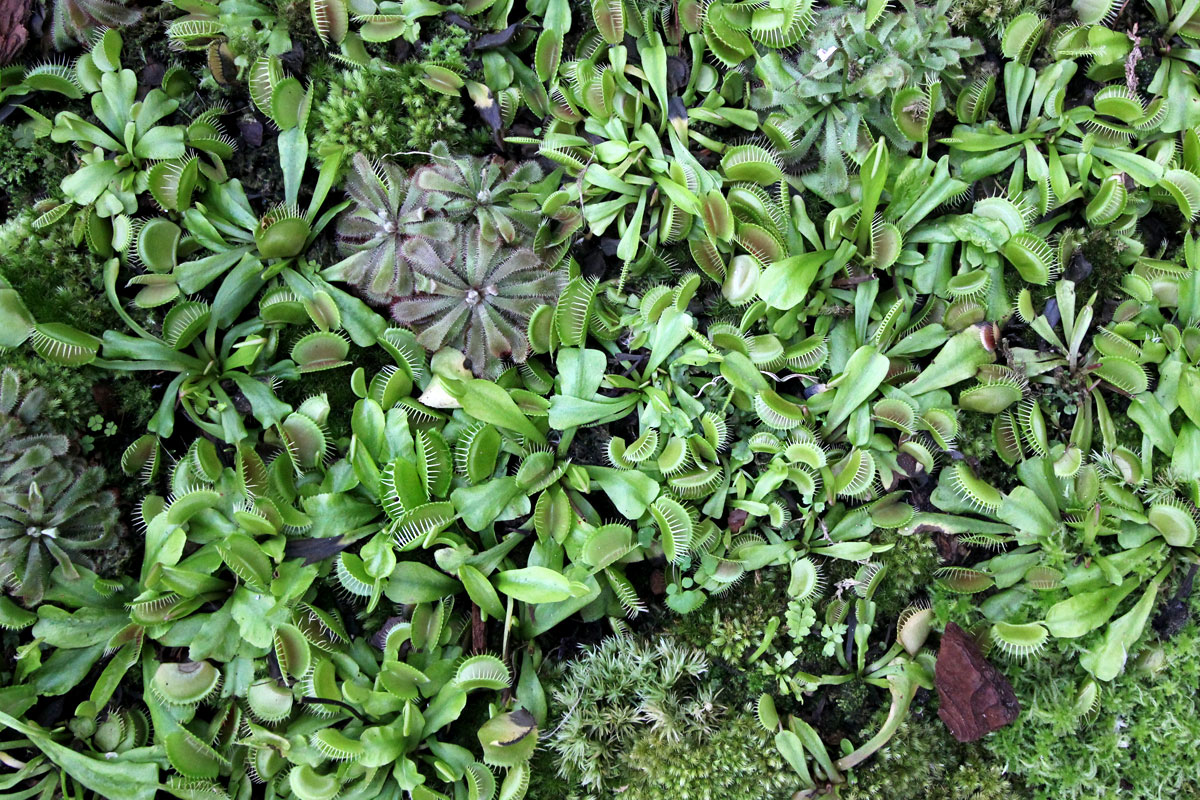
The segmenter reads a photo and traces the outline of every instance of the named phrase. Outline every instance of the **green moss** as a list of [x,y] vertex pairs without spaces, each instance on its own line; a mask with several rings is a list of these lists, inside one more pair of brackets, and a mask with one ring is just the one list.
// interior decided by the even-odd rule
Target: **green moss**
[[[995,454],[992,426],[995,416],[991,414],[964,411],[958,414],[959,432],[955,439],[957,449],[966,457],[978,461],[979,467],[976,471],[984,480],[993,480],[1011,472]],[[1002,478],[997,485],[1003,485],[1008,482],[1009,478]],[[994,475],[984,475],[986,471],[994,472]]]
[[647,800],[771,800],[788,798],[800,788],[798,780],[773,743],[771,735],[759,725],[749,708],[741,713],[729,716],[710,734],[696,741],[665,741],[650,736],[639,738],[623,757],[626,773],[626,796]]
[[56,146],[46,138],[27,140],[17,134],[17,129],[6,124],[0,126],[0,198],[7,200],[9,210],[18,212],[31,206],[36,199],[48,189],[55,189],[66,173],[69,160],[64,157],[64,148]]
[[25,211],[0,227],[0,274],[20,295],[37,322],[61,322],[98,335],[108,328],[123,329],[123,324],[105,297],[102,274],[104,261],[83,248],[76,248],[70,241],[70,225],[64,221],[40,232],[32,229],[32,213]]
[[[782,620],[787,608],[788,571],[784,569],[767,569],[760,571],[725,595],[690,614],[677,617],[671,631],[682,640],[704,651],[713,660],[713,669],[728,701],[738,704],[752,700],[765,692],[777,691],[776,679],[771,666],[775,658],[792,643],[782,628]],[[765,640],[772,619],[779,619],[781,628],[763,655],[751,662],[750,658]]]
[[13,368],[25,383],[45,387],[53,400],[44,415],[47,420],[59,428],[88,432],[81,438],[84,452],[107,445],[119,433],[127,434],[140,431],[154,411],[153,390],[133,377],[117,375],[92,367],[71,368],[53,364],[26,350],[4,353],[5,366]]
[[[125,329],[105,296],[102,278],[103,261],[83,248],[76,248],[69,240],[69,228],[64,222],[40,232],[31,230],[31,213],[23,213],[0,227],[0,275],[15,288],[37,321],[65,323],[99,336],[107,329]],[[112,475],[119,475],[119,457],[127,443],[140,433],[155,409],[152,389],[138,376],[114,373],[91,366],[73,368],[47,362],[26,348],[3,353],[5,365],[14,368],[24,381],[44,387],[52,399],[45,418],[61,429],[79,432],[82,452],[96,454]]]
[[469,129],[463,119],[463,104],[460,99],[436,91],[423,84],[423,64],[436,63],[462,74],[468,74],[464,51],[470,37],[462,29],[449,28],[423,47],[419,58],[396,65],[377,64],[365,69],[343,71],[333,76],[326,93],[314,109],[313,117],[318,121],[318,129],[313,139],[315,153],[331,152],[340,147],[377,159],[387,155],[426,150],[436,141],[445,141],[453,152],[478,152],[488,139],[482,128]]
[[873,597],[878,607],[876,618],[880,620],[895,620],[903,610],[916,599],[916,595],[930,583],[933,574],[940,564],[936,543],[930,536],[923,534],[904,535],[893,531],[884,531],[878,536],[879,542],[895,544],[893,549],[879,556],[887,569],[883,581]]
[[1043,4],[1042,0],[956,0],[951,7],[948,16],[949,23],[958,30],[976,39],[988,39],[998,37],[1011,20],[1022,13],[1039,10]]
[[[849,776],[849,786],[840,793],[843,800],[999,800],[1026,796],[1023,790],[1008,779],[1001,768],[980,745],[961,745],[951,737],[931,707],[915,708],[889,742],[871,758]],[[860,738],[870,737],[882,722],[887,712],[883,711],[862,733]]]
[[276,390],[277,397],[296,408],[307,398],[324,393],[329,400],[330,410],[327,426],[335,439],[344,436],[349,436],[351,415],[355,404],[359,398],[352,391],[350,381],[354,368],[363,367],[369,380],[381,367],[394,363],[383,348],[374,347],[355,350],[353,366],[320,371],[303,375],[300,380],[280,382]]
[[526,795],[526,800],[561,800],[568,795],[571,787],[570,783],[558,773],[556,766],[556,756],[550,751],[546,749],[538,749],[530,762],[530,782]]
[[551,699],[547,745],[557,756],[557,770],[578,792],[567,797],[593,798],[608,797],[615,788],[626,784],[629,773],[621,758],[647,736],[663,742],[702,741],[724,715],[724,707],[715,702],[717,691],[704,680],[709,665],[703,653],[667,637],[644,641],[627,635],[610,638],[560,668],[557,675],[549,677]]
[[[1125,672],[1103,686],[1094,713],[1077,716],[1071,707],[1086,676],[1076,665],[1080,645],[1073,640],[1059,640],[1054,648],[1031,660],[1014,664],[1006,671],[1023,706],[1019,719],[983,741],[992,754],[1028,783],[1036,800],[1069,800],[1118,796],[1135,800],[1167,797],[1200,798],[1200,774],[1195,767],[1194,744],[1200,737],[1200,628],[1194,619],[1200,605],[1194,597],[1191,603],[1192,619],[1176,637],[1158,642],[1151,634],[1133,651]],[[1145,668],[1152,659],[1159,669]]]
[[708,674],[708,663],[701,652],[666,638],[650,641],[627,637],[612,637],[546,676],[551,698],[547,742],[551,757],[533,759],[530,800],[601,800],[617,796],[651,800],[683,798],[694,800],[782,800],[800,788],[794,772],[786,765],[768,734],[755,719],[749,702],[731,707],[723,678]]
[[1079,250],[1092,266],[1091,274],[1085,279],[1077,290],[1077,294],[1086,297],[1088,292],[1096,291],[1101,294],[1097,304],[1103,308],[1103,301],[1107,299],[1121,300],[1124,296],[1119,289],[1124,278],[1131,270],[1121,257],[1127,246],[1116,235],[1105,229],[1091,229],[1081,234],[1082,240],[1079,244]]

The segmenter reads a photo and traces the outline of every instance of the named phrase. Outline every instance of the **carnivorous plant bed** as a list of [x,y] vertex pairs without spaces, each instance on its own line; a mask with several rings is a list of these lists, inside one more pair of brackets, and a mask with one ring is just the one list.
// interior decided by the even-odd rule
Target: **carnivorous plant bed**
[[55,800],[1029,800],[1200,798],[1193,744],[1200,735],[1200,224],[1200,2],[1164,0],[0,0],[0,798]]

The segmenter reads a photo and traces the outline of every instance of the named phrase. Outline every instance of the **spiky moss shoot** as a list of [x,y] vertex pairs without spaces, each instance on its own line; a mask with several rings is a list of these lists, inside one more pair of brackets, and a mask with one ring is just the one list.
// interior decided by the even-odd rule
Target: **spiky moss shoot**
[[620,757],[642,738],[651,737],[665,742],[700,741],[709,736],[725,716],[725,704],[706,677],[709,665],[703,653],[672,638],[641,639],[630,634],[610,637],[545,677],[550,703],[545,744],[556,754],[559,773],[579,790],[578,797],[613,797],[613,791],[630,779]]
[[1011,471],[996,454],[992,429],[994,415],[982,413],[966,412],[959,415],[959,433],[956,439],[956,447],[975,468],[976,474],[984,481],[995,486],[1004,486],[1011,482]]
[[749,661],[750,656],[759,649],[768,634],[772,619],[782,620],[788,605],[787,587],[790,576],[789,570],[781,568],[761,570],[748,576],[734,591],[690,614],[676,616],[670,630],[683,641],[703,650],[712,660],[713,673],[722,687],[722,700],[734,705],[750,702],[776,685],[774,679],[762,669],[772,660],[771,656],[786,650],[788,643],[781,623],[769,646],[754,664]]
[[7,217],[13,216],[13,211],[31,206],[44,187],[56,187],[67,173],[70,160],[63,157],[63,148],[54,146],[48,138],[27,140],[18,135],[18,128],[10,125],[0,126],[0,213]]
[[33,230],[34,213],[25,211],[0,226],[0,274],[20,295],[34,319],[41,323],[66,323],[80,330],[98,335],[107,329],[124,330],[125,326],[110,305],[105,295],[103,280],[104,260],[92,254],[84,247],[76,247],[70,240],[70,217],[41,231]]
[[1091,264],[1091,274],[1076,288],[1077,296],[1085,297],[1095,290],[1100,293],[1097,303],[1097,310],[1105,307],[1105,301],[1119,301],[1125,298],[1120,289],[1123,279],[1131,269],[1122,262],[1121,256],[1126,247],[1119,237],[1107,229],[1098,228],[1089,230],[1080,245],[1078,253]]

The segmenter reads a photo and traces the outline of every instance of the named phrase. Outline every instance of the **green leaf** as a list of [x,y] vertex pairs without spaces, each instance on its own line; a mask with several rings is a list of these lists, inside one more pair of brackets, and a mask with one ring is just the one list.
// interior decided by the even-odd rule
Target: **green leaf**
[[427,565],[417,562],[399,562],[389,579],[384,594],[395,603],[410,604],[435,601],[454,594],[461,590],[461,585],[457,580]]
[[1122,600],[1140,584],[1140,578],[1132,577],[1118,586],[1108,586],[1101,589],[1080,594],[1057,603],[1049,609],[1046,615],[1045,622],[1051,634],[1060,638],[1078,638],[1096,629],[1107,622]]
[[794,732],[785,729],[778,732],[775,737],[776,747],[800,778],[804,786],[811,787],[815,785],[811,776],[802,742]]
[[770,387],[760,371],[746,355],[736,351],[730,351],[723,354],[720,370],[722,375],[734,389],[743,392],[752,397]]
[[1151,582],[1134,608],[1121,617],[1109,624],[1102,641],[1093,649],[1080,656],[1080,665],[1100,681],[1108,681],[1117,677],[1124,669],[1129,652],[1144,632],[1145,625],[1154,606],[1160,584],[1159,579]]
[[13,348],[18,347],[26,341],[35,321],[16,291],[0,283],[0,348]]
[[495,584],[499,591],[519,601],[530,603],[551,603],[566,600],[575,595],[571,581],[559,572],[545,567],[531,566],[523,568],[501,571],[496,575]]
[[651,351],[643,370],[643,374],[648,375],[658,368],[687,337],[693,322],[691,315],[672,306],[664,309],[652,333],[650,347]]
[[932,363],[915,378],[903,387],[904,391],[913,396],[948,387],[973,377],[981,365],[995,361],[995,348],[989,325],[970,326],[952,337],[936,355]]
[[495,589],[482,572],[467,563],[458,567],[458,575],[472,601],[485,613],[494,619],[503,619],[505,615],[504,607],[499,598]]
[[622,516],[630,520],[637,520],[644,514],[651,503],[657,498],[660,488],[658,482],[644,473],[631,470],[621,470],[598,466],[586,466],[586,470],[590,479],[596,483],[607,495]]
[[756,288],[757,294],[772,308],[783,310],[791,309],[804,301],[809,289],[819,270],[834,252],[830,249],[785,258],[770,265],[759,276]]
[[548,421],[552,429],[563,431],[576,427],[604,421],[610,421],[626,416],[639,400],[639,394],[633,393],[613,398],[600,397],[590,400],[562,395],[551,396]]
[[463,521],[472,531],[481,532],[500,516],[514,499],[525,494],[515,476],[505,476],[471,487],[459,487],[452,492],[450,498]]
[[1055,516],[1028,486],[1016,486],[1003,500],[996,514],[998,518],[1012,525],[1017,531],[1022,541],[1046,541],[1049,536],[1059,528],[1059,523]]
[[526,416],[505,389],[490,381],[472,378],[464,381],[446,380],[446,388],[462,406],[464,412],[480,421],[489,423],[518,433],[539,444],[546,444],[545,437]]
[[178,126],[155,127],[145,133],[136,143],[134,147],[134,154],[137,158],[145,160],[162,160],[180,158],[186,154],[183,128]]
[[887,376],[890,364],[888,358],[879,353],[875,346],[867,345],[856,350],[847,363],[841,375],[836,379],[837,390],[825,421],[824,430],[829,433],[845,420],[857,408],[871,397]]

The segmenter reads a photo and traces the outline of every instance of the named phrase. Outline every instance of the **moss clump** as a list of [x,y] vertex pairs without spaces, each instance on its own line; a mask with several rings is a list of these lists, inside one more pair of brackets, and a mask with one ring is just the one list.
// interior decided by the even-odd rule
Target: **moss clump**
[[1079,246],[1079,253],[1090,263],[1092,270],[1077,291],[1078,295],[1086,297],[1085,292],[1098,291],[1100,295],[1099,305],[1103,308],[1103,301],[1111,299],[1121,300],[1124,296],[1119,288],[1130,269],[1123,254],[1127,248],[1126,243],[1109,230],[1099,228],[1084,231]]
[[617,796],[651,800],[685,798],[696,800],[771,800],[788,797],[799,788],[796,776],[773,745],[772,736],[756,722],[749,702],[732,708],[725,703],[724,686],[707,675],[709,665],[702,652],[665,637],[649,641],[620,635],[608,639],[547,676],[551,699],[547,743],[552,758],[533,760],[530,796],[534,800],[601,800]]
[[778,631],[765,652],[751,663],[751,658],[767,638],[768,628],[774,618],[782,621],[788,605],[786,590],[789,572],[784,569],[769,569],[760,571],[715,603],[710,603],[690,614],[679,617],[673,627],[673,633],[685,642],[703,650],[713,661],[713,670],[724,690],[724,695],[730,702],[741,703],[777,689],[775,677],[769,667],[781,650],[780,646],[790,644],[783,630]]
[[1006,671],[1023,706],[1019,719],[983,741],[993,757],[1027,782],[1034,800],[1078,800],[1121,796],[1133,800],[1168,797],[1193,799],[1200,796],[1200,778],[1192,748],[1200,736],[1200,628],[1194,620],[1200,604],[1194,596],[1190,601],[1191,619],[1176,636],[1160,641],[1150,634],[1132,649],[1125,671],[1102,688],[1092,712],[1078,715],[1073,705],[1086,675],[1077,665],[1079,650],[1093,645],[1091,641],[1064,640],[1035,659],[1016,663]]
[[964,411],[958,414],[959,432],[955,439],[957,449],[968,459],[978,475],[985,480],[997,480],[999,485],[1004,485],[1012,478],[1004,476],[1011,474],[995,454],[992,426],[995,416],[990,414]]
[[[61,322],[98,336],[107,329],[123,329],[124,325],[105,297],[102,276],[103,262],[84,248],[76,248],[69,239],[69,226],[63,222],[45,231],[33,231],[31,212],[24,212],[0,227],[0,274],[20,295],[37,322]],[[137,377],[118,374],[90,366],[75,368],[49,363],[26,348],[2,354],[6,366],[13,368],[26,384],[43,386],[52,400],[45,412],[45,419],[59,428],[83,432],[79,442],[84,452],[97,451],[111,475],[118,475],[119,457],[128,440],[139,433],[155,410],[152,388]]]
[[877,605],[876,618],[880,620],[893,620],[916,599],[916,595],[928,585],[934,572],[939,567],[939,557],[936,542],[929,535],[917,533],[906,536],[892,530],[880,533],[879,542],[885,544],[894,544],[893,549],[881,555],[887,570],[883,580],[873,598]]
[[948,13],[948,19],[952,27],[976,39],[988,39],[998,37],[1012,19],[1025,12],[1038,10],[1043,3],[1039,0],[956,0]]
[[[964,745],[955,741],[929,707],[915,708],[890,741],[877,753],[849,776],[850,785],[839,794],[842,800],[954,800],[1003,800],[1026,795],[1007,778],[1002,770],[979,745]],[[864,739],[874,734],[887,712],[882,710],[875,721],[859,737]]]
[[5,366],[14,370],[25,384],[43,386],[52,399],[43,416],[48,422],[61,429],[88,432],[79,439],[84,452],[109,449],[110,438],[122,431],[127,435],[140,430],[155,410],[155,402],[151,388],[133,377],[118,375],[91,367],[72,368],[50,363],[31,352],[20,350],[3,354]]
[[648,800],[675,800],[682,797],[692,800],[783,800],[801,788],[794,772],[783,759],[769,734],[748,709],[741,713],[727,717],[716,729],[698,741],[662,741],[650,736],[639,738],[622,758],[626,768],[627,788],[625,796]]
[[19,293],[35,320],[42,323],[60,322],[97,335],[107,329],[124,329],[123,324],[106,299],[103,282],[103,260],[82,248],[77,248],[70,240],[70,226],[65,220],[43,231],[32,230],[33,215],[27,210],[0,227],[0,275]]
[[[350,421],[355,404],[358,400],[351,387],[352,367],[343,367],[306,374],[296,381],[280,381],[275,392],[280,400],[296,407],[309,397],[325,394],[331,407],[327,425],[334,438],[350,435]],[[362,367],[369,379],[383,367],[393,363],[391,358],[382,348],[374,347],[357,350],[354,368]]]
[[26,140],[19,136],[18,129],[8,125],[0,125],[0,212],[11,209],[22,209],[31,206],[38,196],[43,187],[56,187],[66,173],[69,160],[63,157],[62,148],[57,148],[47,138]]
[[314,137],[315,152],[324,153],[343,148],[377,159],[388,155],[427,150],[435,141],[445,141],[454,152],[478,152],[486,140],[486,132],[478,128],[469,131],[464,119],[461,99],[434,90],[423,83],[425,63],[441,65],[461,74],[468,73],[464,50],[470,40],[466,32],[456,28],[447,28],[445,32],[422,47],[419,58],[395,66],[376,61],[371,67],[337,73],[329,83],[328,91],[314,109],[313,117],[318,120],[319,129]]

